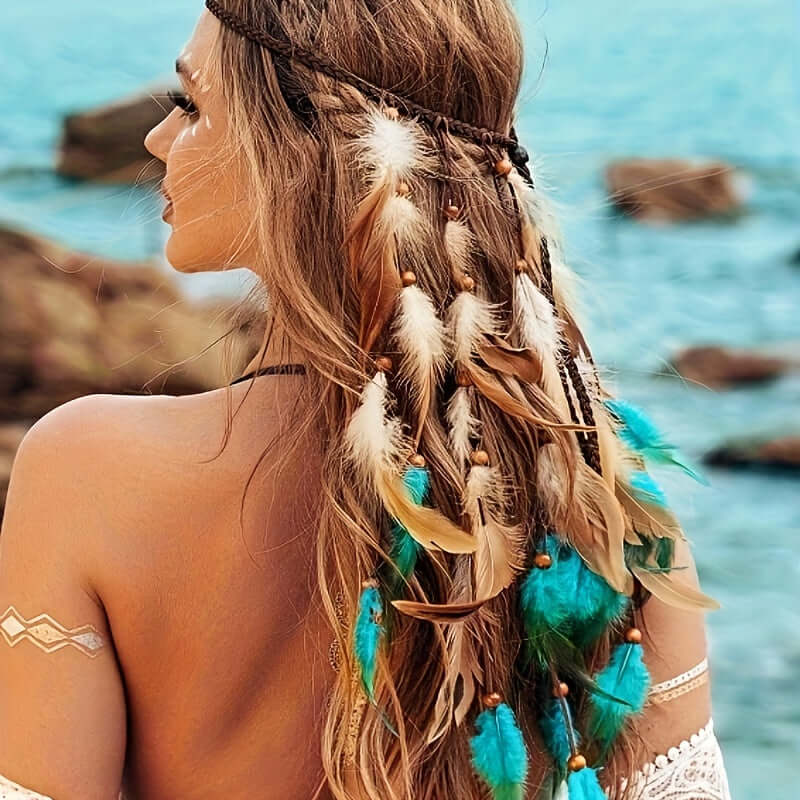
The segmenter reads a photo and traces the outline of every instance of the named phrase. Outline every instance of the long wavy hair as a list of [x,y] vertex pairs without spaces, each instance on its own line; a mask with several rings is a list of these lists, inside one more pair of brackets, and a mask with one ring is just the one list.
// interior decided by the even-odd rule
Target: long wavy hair
[[[362,586],[389,557],[387,513],[372,487],[363,480],[346,453],[347,429],[364,386],[376,373],[376,356],[397,354],[396,330],[387,325],[365,353],[363,342],[362,286],[352,268],[352,248],[368,178],[352,143],[364,135],[377,104],[352,86],[277,55],[222,26],[213,57],[229,108],[229,134],[219,154],[219,169],[242,164],[258,210],[242,240],[257,243],[263,258],[263,284],[254,290],[258,305],[306,357],[306,413],[295,421],[297,430],[317,430],[324,449],[316,556],[320,596],[338,647],[339,665],[322,737],[324,771],[333,797],[378,800],[479,800],[486,791],[472,769],[467,732],[475,714],[470,713],[460,726],[442,723],[441,688],[450,678],[453,626],[393,614],[391,647],[382,648],[375,680],[375,703],[365,703],[351,646]],[[500,132],[510,130],[521,81],[524,54],[517,19],[507,0],[225,0],[227,9],[252,24],[316,51],[355,74],[443,114]],[[410,241],[399,245],[398,260],[408,263],[443,321],[459,291],[445,243],[446,208],[456,184],[472,235],[470,270],[478,297],[493,307],[498,328],[513,333],[514,264],[520,259],[519,215],[530,211],[499,191],[481,145],[451,133],[418,127],[415,134],[428,154],[448,152],[448,161],[412,183],[412,198],[425,223]],[[573,523],[583,460],[578,434],[557,425],[570,422],[533,385],[485,365],[492,378],[517,405],[509,408],[474,391],[482,447],[502,469],[504,513],[531,537],[545,507],[550,525]],[[498,689],[514,709],[531,758],[527,796],[536,797],[547,781],[548,767],[536,721],[541,703],[551,695],[552,681],[526,665],[517,586],[512,585],[470,618],[471,654],[483,679],[477,691]],[[454,369],[445,368],[431,388],[431,403],[423,410],[418,449],[430,469],[432,506],[456,524],[463,520],[464,467],[448,434],[448,402],[460,384]],[[439,553],[420,558],[406,596],[440,604],[457,598],[470,580],[470,556]],[[635,765],[640,742],[631,723],[603,774],[612,794]],[[412,385],[393,370],[388,375],[396,416],[413,431],[421,408]],[[568,274],[553,258],[555,300],[567,308]],[[610,634],[604,634],[588,655],[588,664],[602,663],[609,653]],[[580,719],[584,698],[578,685],[571,694]],[[541,256],[528,259],[541,279]],[[554,229],[548,232],[555,257],[559,243]],[[292,435],[279,448],[287,455]],[[549,424],[537,426],[526,413]]]

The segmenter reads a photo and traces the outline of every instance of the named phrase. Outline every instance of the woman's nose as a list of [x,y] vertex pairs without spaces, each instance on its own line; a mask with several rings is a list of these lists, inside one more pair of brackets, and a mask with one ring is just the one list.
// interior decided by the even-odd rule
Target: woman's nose
[[172,115],[170,114],[163,120],[149,131],[145,137],[144,141],[144,145],[148,152],[160,160],[166,163],[168,154],[170,149],[171,139],[168,129],[168,121]]

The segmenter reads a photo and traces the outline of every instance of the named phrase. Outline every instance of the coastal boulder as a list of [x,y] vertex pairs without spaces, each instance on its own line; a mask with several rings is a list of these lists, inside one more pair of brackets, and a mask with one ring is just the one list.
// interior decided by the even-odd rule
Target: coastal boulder
[[606,167],[605,178],[609,198],[618,210],[639,220],[661,222],[680,222],[722,215],[730,215],[740,210],[743,200],[735,183],[733,167],[722,162],[698,164],[678,159],[654,159],[634,158],[612,162]]
[[64,118],[57,158],[56,171],[63,176],[112,183],[132,183],[160,179],[163,175],[163,163],[152,157],[144,147],[144,139],[149,130],[165,118],[173,106],[165,96],[170,86],[154,86],[150,89],[94,109],[69,114]]
[[768,439],[753,439],[729,442],[709,452],[704,458],[705,463],[714,466],[760,469],[795,472],[800,473],[800,435],[789,435]]
[[799,366],[799,363],[788,358],[760,353],[755,351],[717,346],[694,346],[680,351],[672,358],[671,363],[675,370],[686,379],[713,388],[724,388],[732,385],[761,383],[772,380]]
[[224,385],[226,378],[222,340],[230,334],[234,372],[255,354],[264,330],[231,328],[231,300],[200,303],[184,298],[170,275],[153,264],[122,262],[73,252],[43,238],[0,227],[0,420],[34,420],[53,408],[76,397],[91,393],[184,394],[201,392]]

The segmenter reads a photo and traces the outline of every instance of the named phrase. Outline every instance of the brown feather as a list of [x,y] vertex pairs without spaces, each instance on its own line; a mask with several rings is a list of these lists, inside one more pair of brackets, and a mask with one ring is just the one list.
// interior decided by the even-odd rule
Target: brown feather
[[675,516],[670,510],[634,497],[632,490],[624,481],[618,478],[616,482],[616,496],[630,521],[630,527],[638,533],[647,534],[660,538],[681,539],[685,538],[680,524]]
[[398,600],[392,601],[392,605],[403,614],[422,620],[433,622],[452,623],[464,620],[473,614],[486,603],[487,599],[482,599],[459,603],[428,603],[406,600]]
[[704,610],[714,610],[720,607],[719,603],[699,590],[682,582],[669,573],[654,573],[638,567],[633,567],[632,570],[635,576],[644,588],[664,603],[673,607],[691,611]]
[[[587,426],[574,423],[561,423],[546,419],[535,414],[528,408],[509,394],[502,386],[495,377],[474,363],[470,363],[463,366],[476,388],[485,398],[493,403],[506,413],[539,427],[556,429],[586,431],[595,430],[594,426]],[[554,411],[553,416],[557,416]]]
[[532,348],[515,348],[508,345],[502,337],[492,334],[487,334],[488,343],[480,343],[477,348],[478,354],[488,366],[495,370],[518,378],[527,383],[538,383],[542,376],[542,364],[539,356]]
[[366,352],[370,351],[391,317],[402,284],[396,262],[396,242],[393,229],[380,222],[388,203],[394,195],[394,182],[388,170],[385,179],[374,186],[360,203],[345,238],[345,245],[348,251],[351,273],[360,304],[359,345]]

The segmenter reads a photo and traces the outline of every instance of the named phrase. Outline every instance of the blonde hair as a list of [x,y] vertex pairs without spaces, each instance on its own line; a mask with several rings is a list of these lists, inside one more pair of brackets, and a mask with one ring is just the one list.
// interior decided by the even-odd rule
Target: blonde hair
[[[541,199],[513,171],[505,183],[487,163],[487,147],[440,129],[435,133],[411,119],[402,121],[419,147],[417,159],[425,168],[411,173],[401,194],[411,198],[421,223],[395,241],[395,260],[411,270],[439,319],[447,323],[468,272],[481,321],[498,330],[486,365],[465,381],[449,363],[434,371],[424,397],[397,357],[399,329],[384,319],[365,340],[364,292],[373,288],[352,260],[375,246],[375,214],[369,215],[370,175],[362,153],[378,119],[395,117],[353,86],[274,54],[223,26],[213,55],[229,108],[228,136],[218,156],[220,169],[241,167],[256,211],[241,244],[257,243],[271,319],[306,357],[308,413],[296,421],[298,430],[317,429],[324,445],[316,559],[320,593],[341,656],[323,736],[323,764],[333,797],[378,800],[479,800],[486,792],[472,768],[466,721],[454,725],[451,712],[468,690],[463,669],[453,684],[452,657],[474,662],[475,691],[499,691],[514,710],[531,758],[544,782],[548,773],[536,722],[541,705],[552,693],[552,679],[525,668],[518,586],[512,582],[461,623],[429,622],[391,611],[391,645],[380,649],[373,703],[365,702],[351,640],[363,585],[388,558],[389,523],[383,499],[354,463],[351,421],[379,367],[376,353],[396,357],[386,372],[388,412],[429,468],[432,505],[441,520],[464,522],[465,456],[463,441],[454,446],[450,401],[460,388],[474,405],[467,415],[468,438],[477,432],[497,477],[495,511],[517,529],[515,573],[529,566],[541,528],[601,532],[605,513],[597,496],[614,496],[583,458],[601,428],[603,391],[591,372],[595,421],[575,418],[585,376],[571,374],[571,385],[552,381],[547,389],[514,375],[502,359],[534,358],[520,343],[513,307],[520,263],[561,313],[558,331],[574,356],[583,341],[570,309],[557,233]],[[324,54],[332,62],[445,115],[498,131],[509,131],[521,81],[523,54],[518,22],[506,0],[372,0],[329,0],[324,4],[270,0],[227,0],[225,7],[249,23]],[[472,595],[471,555],[426,551],[403,588],[417,604],[446,604]],[[630,721],[604,776],[613,797],[621,777],[630,775],[639,757],[635,721]],[[588,666],[604,664],[619,624],[600,637],[587,654]],[[604,568],[599,545],[580,552],[597,570]],[[570,694],[580,718],[586,694],[577,684]],[[457,219],[442,213],[458,194]],[[529,781],[530,797],[540,789]]]

